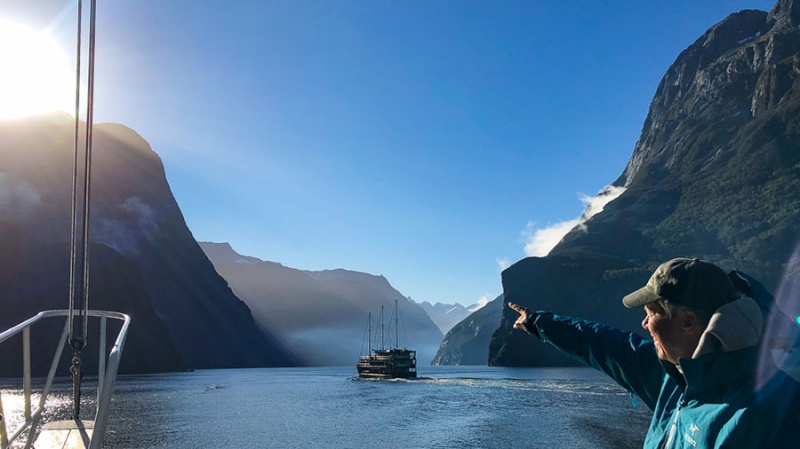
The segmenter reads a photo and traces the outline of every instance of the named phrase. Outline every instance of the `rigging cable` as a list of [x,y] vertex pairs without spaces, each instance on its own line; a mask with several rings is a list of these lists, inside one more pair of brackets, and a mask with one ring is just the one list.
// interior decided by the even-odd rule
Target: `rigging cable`
[[[96,0],[91,0],[90,13],[88,58],[86,123],[83,160],[83,184],[81,209],[82,219],[78,220],[79,212],[78,197],[80,149],[80,109],[82,30],[83,0],[78,0],[77,12],[76,87],[72,200],[71,245],[70,266],[69,343],[73,351],[72,365],[70,369],[73,379],[73,419],[79,419],[80,405],[80,384],[82,376],[81,350],[87,345],[89,278],[89,216],[93,118],[94,70],[96,15]],[[81,234],[81,252],[78,253],[78,234]],[[80,308],[75,305],[79,297],[81,301]]]

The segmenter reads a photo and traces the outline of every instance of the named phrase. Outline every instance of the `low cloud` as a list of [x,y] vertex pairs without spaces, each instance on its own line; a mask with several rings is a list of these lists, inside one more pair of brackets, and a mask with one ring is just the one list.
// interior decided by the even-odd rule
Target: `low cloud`
[[586,207],[580,219],[583,223],[584,222],[603,210],[606,205],[621,195],[626,189],[623,187],[611,186],[607,186],[596,195],[592,197],[590,197],[583,195],[580,196],[581,201],[586,205]]
[[138,254],[140,244],[143,239],[151,239],[158,229],[155,218],[157,212],[151,206],[145,203],[138,197],[133,196],[128,198],[118,206],[124,214],[114,213],[105,216],[99,215],[93,231],[94,235],[93,240],[113,248],[122,254]]
[[129,214],[136,217],[139,226],[139,230],[148,238],[152,236],[157,231],[157,226],[155,222],[155,210],[149,205],[145,203],[137,196],[133,196],[126,199],[120,206],[120,208]]
[[511,265],[509,259],[505,258],[496,258],[496,262],[501,272],[507,268]]
[[560,242],[567,233],[579,225],[583,231],[587,230],[583,224],[595,215],[603,210],[606,205],[615,199],[625,191],[624,187],[607,186],[594,196],[579,195],[580,201],[584,203],[585,207],[580,217],[575,219],[555,223],[539,229],[535,222],[529,222],[522,234],[525,241],[524,252],[526,256],[544,257]]
[[41,203],[41,196],[32,185],[24,181],[19,180],[15,181],[10,178],[7,174],[0,172],[0,213],[19,219],[25,219],[29,218]]
[[522,234],[526,242],[524,248],[525,255],[529,257],[534,256],[542,257],[547,255],[561,240],[568,232],[580,223],[580,219],[576,219],[552,224],[546,227],[537,229],[537,224],[534,222],[529,222]]
[[490,296],[482,296],[476,303],[468,307],[469,312],[474,312],[478,310],[479,310],[488,304],[493,298],[488,297]]

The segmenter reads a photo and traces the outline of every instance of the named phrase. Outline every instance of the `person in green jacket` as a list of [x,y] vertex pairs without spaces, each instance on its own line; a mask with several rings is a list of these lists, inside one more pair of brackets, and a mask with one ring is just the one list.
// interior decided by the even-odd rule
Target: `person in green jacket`
[[644,448],[800,448],[800,385],[780,370],[769,371],[769,376],[759,375],[759,345],[764,325],[762,312],[755,300],[742,294],[723,270],[715,265],[698,259],[677,258],[660,265],[644,287],[624,297],[622,302],[627,308],[643,307],[646,314],[641,326],[650,333],[652,340],[594,322],[529,309],[509,301],[509,306],[520,314],[513,327],[524,330],[568,355],[607,374],[624,388],[640,397],[654,413],[644,444]]

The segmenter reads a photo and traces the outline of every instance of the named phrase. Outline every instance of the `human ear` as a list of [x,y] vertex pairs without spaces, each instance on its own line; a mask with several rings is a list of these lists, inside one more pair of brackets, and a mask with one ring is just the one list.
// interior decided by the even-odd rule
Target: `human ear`
[[685,310],[681,312],[680,322],[682,331],[686,334],[693,334],[703,330],[701,324],[700,320],[697,315],[693,311],[689,310]]

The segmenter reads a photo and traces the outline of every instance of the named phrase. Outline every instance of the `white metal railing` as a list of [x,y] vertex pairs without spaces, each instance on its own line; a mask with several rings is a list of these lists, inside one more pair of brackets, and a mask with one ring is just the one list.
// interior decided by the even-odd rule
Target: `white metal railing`
[[[69,327],[69,310],[44,311],[0,334],[0,344],[21,332],[23,343],[23,371],[22,375],[24,406],[24,421],[8,435],[6,427],[6,420],[3,412],[2,399],[0,396],[0,449],[7,449],[21,435],[27,431],[26,449],[30,448],[40,423],[42,412],[52,385],[60,358],[67,339]],[[93,433],[89,447],[91,449],[101,448],[118,368],[131,317],[125,314],[117,312],[89,310],[87,316],[100,318],[99,356],[97,390],[97,403]],[[46,380],[41,392],[37,409],[31,409],[31,375],[30,330],[32,326],[46,318],[66,316],[64,327]],[[106,357],[106,323],[108,318],[124,321],[114,344]]]

